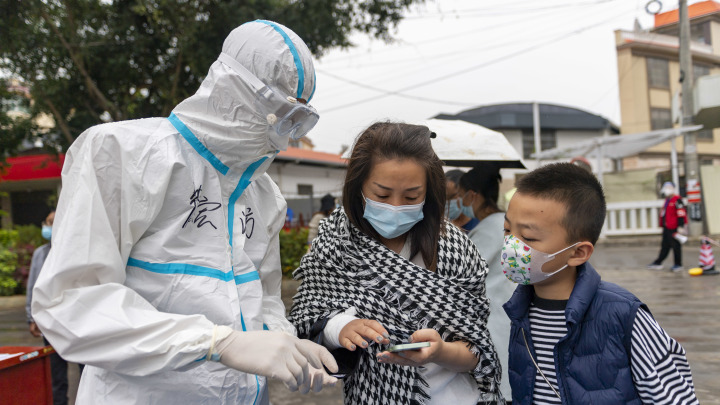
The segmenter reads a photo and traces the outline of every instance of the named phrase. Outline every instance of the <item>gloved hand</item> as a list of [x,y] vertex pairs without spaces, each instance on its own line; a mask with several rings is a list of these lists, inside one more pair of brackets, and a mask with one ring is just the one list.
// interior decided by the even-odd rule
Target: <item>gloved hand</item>
[[[220,362],[228,367],[248,373],[260,375],[281,380],[290,390],[294,391],[302,387],[306,393],[310,386],[322,388],[322,384],[337,382],[323,371],[323,365],[333,372],[337,371],[338,367],[333,357],[326,348],[305,339],[300,339],[285,332],[265,331],[250,331],[246,332],[236,331],[224,326],[217,326],[216,331],[217,339],[214,350],[220,357]],[[319,371],[322,375],[310,372],[311,366]]]
[[320,392],[325,385],[333,386],[337,383],[338,379],[329,375],[322,369],[315,368],[310,365],[308,366],[309,370],[310,378],[304,383],[299,387],[299,391],[303,394],[309,393],[310,389],[314,392]]

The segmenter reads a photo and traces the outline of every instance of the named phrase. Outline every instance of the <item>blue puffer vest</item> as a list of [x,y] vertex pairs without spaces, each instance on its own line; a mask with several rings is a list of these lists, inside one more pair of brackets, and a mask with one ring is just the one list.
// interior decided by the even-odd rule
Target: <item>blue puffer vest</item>
[[[637,310],[641,307],[648,312],[647,307],[628,291],[614,284],[601,281],[600,276],[588,262],[577,268],[578,276],[565,310],[568,332],[557,344],[554,351],[555,368],[558,380],[558,388],[564,404],[641,404],[632,379],[630,363],[631,332]],[[532,404],[536,369],[529,355],[523,336],[522,328],[533,358],[537,358],[532,344],[528,314],[534,291],[533,286],[520,285],[504,308],[512,322],[509,350],[509,377],[512,390],[513,404]]]

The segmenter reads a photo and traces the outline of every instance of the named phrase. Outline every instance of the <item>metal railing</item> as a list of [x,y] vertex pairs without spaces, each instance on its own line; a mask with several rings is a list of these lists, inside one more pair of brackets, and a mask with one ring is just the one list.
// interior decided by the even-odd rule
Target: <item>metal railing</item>
[[623,236],[660,234],[663,230],[659,225],[658,220],[659,214],[664,202],[663,200],[620,202],[607,204],[607,215],[601,236]]

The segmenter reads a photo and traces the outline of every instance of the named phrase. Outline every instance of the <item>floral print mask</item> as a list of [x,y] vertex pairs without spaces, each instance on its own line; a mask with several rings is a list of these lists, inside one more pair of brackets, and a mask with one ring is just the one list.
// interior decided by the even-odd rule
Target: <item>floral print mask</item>
[[549,273],[542,272],[542,266],[546,263],[552,260],[560,253],[575,246],[580,242],[574,244],[552,254],[548,254],[534,249],[526,244],[514,235],[509,234],[505,236],[504,244],[501,253],[501,265],[506,278],[515,283],[526,285],[534,284],[543,281],[556,274],[569,266],[566,264],[556,271]]

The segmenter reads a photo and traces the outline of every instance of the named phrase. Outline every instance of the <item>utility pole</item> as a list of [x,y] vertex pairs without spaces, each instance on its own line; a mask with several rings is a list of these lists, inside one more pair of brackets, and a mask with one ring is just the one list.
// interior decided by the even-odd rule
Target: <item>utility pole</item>
[[[541,151],[541,135],[540,122],[539,103],[534,101],[532,108],[533,114],[533,129],[534,139],[535,153],[539,154]],[[539,156],[536,160],[536,168],[540,166],[540,159]]]
[[[693,94],[693,70],[690,43],[690,27],[687,0],[679,0],[679,47],[680,77],[682,88],[682,126],[688,126],[693,125],[694,117]],[[696,237],[702,235],[703,229],[703,221],[700,195],[699,168],[695,132],[686,132],[684,136],[684,168],[688,201],[689,227],[689,234]],[[675,185],[679,190],[679,184]]]

